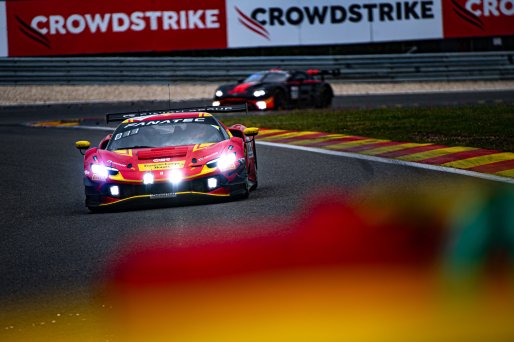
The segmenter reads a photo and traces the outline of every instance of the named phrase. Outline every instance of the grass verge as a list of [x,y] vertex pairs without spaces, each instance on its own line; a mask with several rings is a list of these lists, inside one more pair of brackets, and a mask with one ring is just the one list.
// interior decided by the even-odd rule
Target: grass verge
[[420,108],[345,109],[307,110],[296,110],[283,113],[277,113],[234,116],[223,118],[223,122],[228,125],[236,123],[242,123],[248,127],[253,126],[257,127],[345,134],[387,139],[400,142],[434,143],[450,146],[461,146],[478,147],[506,151],[514,151],[514,106],[501,104],[495,105],[481,105],[454,107]]

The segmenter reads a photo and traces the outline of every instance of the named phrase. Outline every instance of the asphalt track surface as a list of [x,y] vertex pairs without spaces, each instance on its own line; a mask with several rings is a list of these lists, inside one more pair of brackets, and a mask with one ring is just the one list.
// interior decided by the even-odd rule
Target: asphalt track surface
[[[74,147],[74,142],[82,138],[97,143],[107,133],[102,131],[50,128],[31,128],[20,125],[28,121],[93,116],[108,112],[134,109],[133,104],[33,106],[0,108],[0,144],[3,153],[0,164],[2,204],[0,239],[0,305],[15,303],[50,294],[87,296],[92,287],[101,279],[109,260],[115,257],[121,245],[125,242],[146,234],[173,234],[179,240],[193,231],[216,241],[222,231],[236,235],[243,224],[259,224],[261,234],[281,234],[280,230],[269,232],[266,223],[290,217],[313,197],[327,191],[337,191],[343,196],[350,196],[362,189],[384,184],[392,186],[399,191],[408,191],[417,184],[453,182],[470,179],[468,177],[402,166],[265,146],[258,146],[259,166],[259,187],[247,200],[201,205],[180,206],[99,214],[90,214],[84,206],[82,156]],[[194,105],[199,103],[189,102],[180,105]],[[391,200],[397,194],[391,193]]]

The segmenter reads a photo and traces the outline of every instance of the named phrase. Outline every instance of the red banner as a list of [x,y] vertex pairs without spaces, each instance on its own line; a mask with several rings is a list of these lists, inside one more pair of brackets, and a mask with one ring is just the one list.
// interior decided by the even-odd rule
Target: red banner
[[491,36],[514,35],[514,0],[443,0],[443,15],[444,37],[446,38]]
[[160,0],[104,1],[83,1],[50,0],[46,1],[7,1],[7,27],[9,46],[9,56],[23,56],[110,53],[141,51],[162,51],[227,48],[226,17],[225,0],[179,1]]
[[434,39],[514,35],[514,0],[366,0],[321,0],[310,3],[298,0],[285,1],[207,0],[176,1],[170,0],[28,0],[0,1],[0,56],[39,56],[60,55],[117,54],[127,52],[165,51],[273,46],[321,45],[359,43],[382,41]]

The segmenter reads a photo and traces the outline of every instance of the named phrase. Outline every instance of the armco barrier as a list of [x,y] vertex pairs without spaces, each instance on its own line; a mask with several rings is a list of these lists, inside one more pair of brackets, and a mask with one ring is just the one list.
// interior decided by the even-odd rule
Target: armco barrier
[[485,52],[479,53],[412,54],[341,56],[291,56],[269,57],[94,57],[8,58],[0,59],[0,84],[41,84],[126,83],[165,83],[177,81],[222,81],[233,80],[244,77],[253,72],[273,68],[296,69],[309,69],[313,68],[340,69],[341,73],[340,80],[355,82],[462,80],[514,80],[514,52]]

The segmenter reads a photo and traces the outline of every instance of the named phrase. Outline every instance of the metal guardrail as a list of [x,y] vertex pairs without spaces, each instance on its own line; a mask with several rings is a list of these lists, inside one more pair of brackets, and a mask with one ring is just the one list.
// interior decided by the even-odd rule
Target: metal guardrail
[[486,52],[484,53],[443,53],[336,56],[225,57],[90,57],[8,58],[0,59],[0,84],[62,84],[135,83],[166,83],[178,81],[225,81],[238,79],[256,71],[273,68],[298,69],[325,68],[323,69],[341,69],[340,81],[363,82],[459,80],[514,80],[514,52]]

